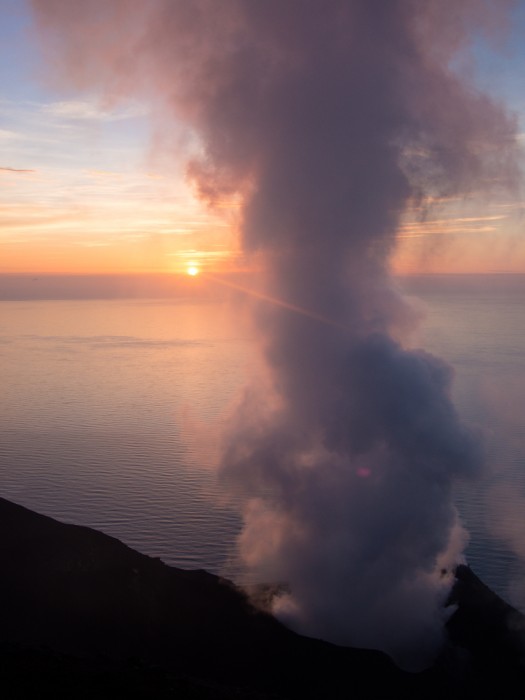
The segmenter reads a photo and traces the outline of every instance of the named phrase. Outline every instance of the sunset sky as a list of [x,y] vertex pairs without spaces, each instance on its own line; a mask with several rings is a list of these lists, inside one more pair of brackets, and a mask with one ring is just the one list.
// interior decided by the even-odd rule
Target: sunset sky
[[[190,262],[207,267],[210,271],[229,272],[242,265],[236,254],[235,202],[225,201],[214,214],[196,199],[184,177],[186,155],[196,146],[182,125],[170,128],[168,137],[154,108],[142,97],[109,103],[98,96],[58,85],[40,49],[29,5],[23,0],[0,0],[0,64],[2,91],[0,98],[0,273],[73,274],[184,272]],[[394,271],[402,273],[447,272],[525,272],[522,193],[495,193],[492,199],[452,201],[409,213],[399,235],[399,242],[393,261]],[[525,3],[519,2],[515,11],[512,26],[497,48],[477,40],[473,60],[460,68],[472,72],[474,83],[501,98],[516,115],[522,131],[525,123],[525,57],[522,41],[525,29]]]

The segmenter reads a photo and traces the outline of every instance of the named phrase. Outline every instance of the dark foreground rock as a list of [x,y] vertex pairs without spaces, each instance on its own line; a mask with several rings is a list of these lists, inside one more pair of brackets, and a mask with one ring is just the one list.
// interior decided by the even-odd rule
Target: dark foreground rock
[[523,617],[490,592],[466,567],[460,568],[453,601],[458,607],[449,623],[451,641],[433,668],[421,674],[404,673],[380,652],[339,647],[292,633],[269,615],[256,610],[233,584],[203,571],[183,571],[136,552],[115,539],[88,528],[63,524],[0,498],[0,554],[2,565],[0,584],[0,692],[3,698],[52,696],[74,698],[203,698],[409,698],[474,697],[491,687],[498,698],[525,696],[525,676],[522,665]]

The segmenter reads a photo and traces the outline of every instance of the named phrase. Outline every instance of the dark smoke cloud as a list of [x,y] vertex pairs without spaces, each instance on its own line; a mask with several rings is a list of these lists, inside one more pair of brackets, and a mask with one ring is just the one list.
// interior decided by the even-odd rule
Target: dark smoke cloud
[[33,5],[49,51],[57,57],[56,68],[86,87],[103,84],[110,95],[144,92],[188,122],[200,140],[202,152],[190,162],[188,171],[203,198],[212,201],[228,192],[242,195],[241,234],[245,251],[258,253],[265,263],[266,293],[306,311],[298,314],[279,305],[263,304],[255,310],[270,374],[264,390],[255,386],[247,392],[228,437],[223,464],[246,488],[245,527],[239,542],[241,557],[261,578],[289,583],[290,593],[276,600],[275,611],[300,631],[341,643],[382,648],[406,665],[427,662],[439,643],[450,576],[440,573],[460,558],[465,539],[450,496],[453,480],[476,474],[482,459],[474,437],[461,425],[450,399],[451,371],[442,361],[422,351],[405,351],[395,339],[407,313],[390,280],[388,264],[400,218],[410,203],[425,197],[458,196],[508,185],[515,176],[515,124],[496,103],[464,82],[450,67],[474,29],[489,32],[497,26],[504,3],[475,0],[176,0],[73,2],[69,0],[34,0]]

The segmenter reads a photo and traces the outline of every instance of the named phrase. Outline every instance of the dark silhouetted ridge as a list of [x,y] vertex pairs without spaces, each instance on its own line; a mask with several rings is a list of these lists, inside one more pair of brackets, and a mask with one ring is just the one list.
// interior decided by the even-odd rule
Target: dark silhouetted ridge
[[[458,689],[481,687],[488,681],[500,684],[500,696],[512,697],[512,688],[499,675],[504,669],[513,679],[523,678],[518,651],[521,635],[514,631],[524,622],[522,617],[484,587],[469,570],[460,567],[454,600],[459,606],[449,624],[453,643],[433,669],[419,675],[401,672],[383,653],[339,647],[292,633],[269,615],[254,609],[242,592],[227,581],[203,571],[186,571],[165,565],[162,561],[142,555],[115,539],[89,528],[63,524],[0,498],[0,555],[2,560],[0,645],[2,650],[0,691],[4,697],[39,697],[43,696],[85,698],[151,697],[194,698],[326,698],[439,697]],[[487,661],[487,654],[493,654],[494,668]]]

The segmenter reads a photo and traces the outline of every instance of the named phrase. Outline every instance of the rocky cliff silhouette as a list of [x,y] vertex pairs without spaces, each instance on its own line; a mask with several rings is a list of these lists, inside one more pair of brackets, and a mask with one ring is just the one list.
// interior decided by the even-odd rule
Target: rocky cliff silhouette
[[204,571],[187,571],[165,565],[162,561],[140,554],[114,538],[86,527],[64,524],[0,498],[0,554],[3,568],[0,580],[0,691],[4,698],[44,696],[79,698],[157,697],[188,698],[404,698],[473,697],[488,690],[499,697],[522,697],[525,691],[525,672],[523,666],[524,617],[486,588],[467,567],[459,567],[450,603],[456,607],[448,623],[448,643],[432,668],[414,675],[400,670],[383,652],[339,647],[293,633],[268,614],[255,609],[244,594],[231,583]]

